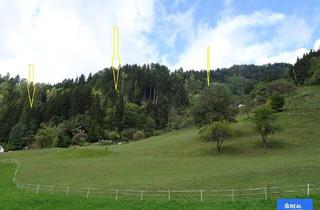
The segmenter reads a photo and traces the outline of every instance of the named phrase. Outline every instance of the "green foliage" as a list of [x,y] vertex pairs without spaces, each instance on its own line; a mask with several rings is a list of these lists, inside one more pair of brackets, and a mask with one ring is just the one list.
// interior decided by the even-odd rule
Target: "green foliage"
[[125,141],[128,141],[133,139],[134,134],[136,131],[136,129],[134,128],[129,128],[127,129],[126,129],[121,132],[121,139]]
[[[273,140],[267,145],[272,150],[261,153],[262,149],[258,149],[254,140],[260,137],[257,132],[251,130],[253,125],[244,118],[237,119],[237,123],[232,124],[231,128],[243,131],[243,135],[232,135],[232,139],[228,139],[223,143],[222,154],[218,155],[204,142],[199,142],[199,135],[195,128],[171,132],[159,137],[153,137],[146,141],[137,142],[120,147],[116,145],[109,146],[107,152],[104,146],[95,146],[85,147],[79,150],[54,148],[43,151],[39,150],[24,152],[14,152],[1,154],[1,158],[17,159],[23,163],[17,178],[25,183],[55,185],[68,186],[78,188],[83,187],[83,183],[90,181],[90,185],[102,189],[113,189],[114,187],[136,189],[143,185],[143,190],[170,189],[200,189],[204,186],[208,189],[237,189],[252,188],[262,186],[292,186],[292,184],[318,183],[320,171],[319,162],[320,157],[319,148],[319,130],[320,116],[314,113],[319,113],[320,87],[314,86],[306,86],[297,90],[297,94],[288,98],[298,97],[301,103],[295,111],[289,110],[285,113],[277,113],[279,123],[283,129],[267,139]],[[53,195],[46,194],[40,190],[38,194],[27,192],[25,190],[17,191],[12,183],[15,166],[0,163],[0,201],[2,209],[93,209],[104,209],[107,204],[108,208],[121,209],[133,209],[137,208],[160,209],[242,209],[263,210],[275,209],[276,201],[275,194],[266,202],[262,196],[252,197],[244,196],[236,197],[233,203],[230,197],[212,197],[204,192],[204,202],[200,204],[200,194],[196,194],[188,199],[172,196],[170,201],[159,200],[159,196],[155,196],[154,200],[147,194],[143,195],[143,202],[140,201],[140,196],[137,200],[121,195],[116,202],[112,193],[111,199],[91,193],[89,199],[84,199],[86,191],[77,195],[70,193],[68,198],[65,193],[54,191]],[[320,199],[319,195],[310,195],[314,200],[314,209],[320,209]],[[302,191],[295,196],[305,197],[306,193]],[[109,176],[97,176],[105,173]]]
[[208,141],[216,142],[216,147],[219,153],[220,151],[221,153],[221,147],[223,142],[232,135],[232,130],[231,132],[230,126],[228,122],[224,121],[225,122],[215,122],[211,124],[206,126],[200,130],[200,132],[201,136],[205,138]]
[[319,59],[320,55],[320,50],[314,51],[311,50],[308,54],[304,54],[302,58],[298,58],[296,62],[293,67],[290,68],[289,74],[288,74],[291,79],[297,83],[297,84],[302,85],[306,83],[317,84],[317,78],[319,74],[318,71],[319,71],[320,63]]
[[30,143],[30,139],[26,138],[24,138],[27,132],[27,126],[24,124],[20,122],[19,122],[12,128],[9,134],[9,141],[10,149],[15,150],[23,149],[26,146]]
[[35,146],[41,148],[56,146],[60,145],[59,144],[58,135],[59,137],[59,132],[58,128],[49,126],[50,125],[43,124],[41,128],[38,131],[35,136]]
[[228,78],[227,83],[230,90],[232,94],[236,95],[240,95],[249,94],[252,89],[253,89],[254,83],[253,81],[244,77],[240,76],[235,76],[235,75]]
[[153,136],[158,136],[163,134],[164,132],[161,130],[156,130],[153,132]]
[[312,64],[310,64],[311,66],[309,72],[309,78],[308,83],[314,85],[320,85],[320,59],[319,57],[315,57],[313,58],[312,58],[310,62]]
[[272,95],[270,99],[270,102],[271,108],[279,112],[280,111],[282,111],[285,104],[285,98],[281,95],[278,93],[273,95]]
[[230,121],[234,121],[235,116],[236,114],[236,110],[233,103],[229,90],[225,86],[221,85],[216,85],[218,86],[210,87],[204,90],[196,101],[195,105],[192,108],[192,113],[194,121],[198,125],[203,125],[212,123],[215,121],[220,121],[225,120]]
[[168,128],[171,129],[178,129],[189,128],[193,126],[194,124],[193,119],[190,112],[190,109],[183,109],[179,111],[171,111],[169,115],[168,124]]
[[120,136],[116,131],[112,131],[108,133],[108,138],[113,141],[118,141],[120,138]]
[[252,120],[254,122],[256,131],[261,135],[264,149],[267,147],[267,137],[269,134],[273,134],[277,129],[277,127],[275,125],[276,118],[272,111],[269,107],[265,106],[264,107],[258,108],[254,111],[254,114]]
[[[104,130],[114,130],[120,133],[124,129],[133,128],[144,131],[146,137],[153,135],[153,130],[164,129],[178,129],[193,126],[191,115],[188,110],[191,102],[195,100],[201,91],[206,88],[206,71],[184,71],[180,69],[172,72],[165,66],[158,64],[139,65],[126,65],[122,67],[118,92],[114,91],[112,69],[107,68],[87,77],[81,75],[75,79],[66,79],[59,83],[53,85],[47,84],[36,84],[36,91],[33,108],[30,108],[26,89],[27,81],[18,76],[0,75],[0,138],[2,143],[16,149],[21,149],[25,146],[32,143],[33,137],[38,131],[43,123],[53,127],[59,127],[59,138],[54,139],[53,145],[66,147],[72,143],[71,131],[78,126],[85,126],[88,131],[87,141],[94,142],[104,138]],[[286,64],[273,64],[264,66],[246,65],[237,65],[227,69],[221,69],[211,72],[211,80],[213,84],[224,83],[231,89],[231,93],[243,96],[251,90],[254,84],[261,82],[269,82],[273,80],[284,78],[284,74],[290,65]],[[26,133],[22,136],[9,139],[11,130],[13,135],[18,132],[11,129],[19,123],[24,124],[27,128]],[[71,124],[67,129],[60,126],[65,120]],[[177,111],[176,115],[172,114],[173,110]]]
[[286,80],[277,80],[270,82],[267,86],[267,91],[268,95],[277,94],[289,94],[289,95],[294,93],[296,89],[296,87],[293,83]]
[[128,128],[142,127],[144,119],[143,118],[143,114],[141,109],[137,104],[131,103],[127,103],[125,107],[124,117],[125,127]]
[[250,94],[252,98],[253,98],[256,103],[256,104],[260,105],[265,103],[267,99],[268,95],[267,90],[267,84],[263,82],[264,83],[259,83],[255,85],[253,90],[252,90]]
[[133,135],[133,139],[134,141],[141,140],[145,138],[145,135],[143,131],[136,131]]

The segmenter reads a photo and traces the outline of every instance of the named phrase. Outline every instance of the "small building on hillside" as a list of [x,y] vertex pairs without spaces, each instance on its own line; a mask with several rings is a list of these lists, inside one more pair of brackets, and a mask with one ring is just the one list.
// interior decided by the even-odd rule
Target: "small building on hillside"
[[3,153],[4,152],[4,148],[0,145],[0,153]]
[[80,133],[88,134],[88,132],[86,128],[87,127],[81,126],[78,127],[72,130],[72,132],[73,136],[74,136]]

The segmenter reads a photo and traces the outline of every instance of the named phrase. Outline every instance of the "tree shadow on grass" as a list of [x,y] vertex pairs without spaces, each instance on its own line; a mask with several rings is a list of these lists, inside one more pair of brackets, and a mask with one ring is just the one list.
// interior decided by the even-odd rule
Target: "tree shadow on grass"
[[[210,145],[210,149],[206,149],[205,154],[205,155],[209,156],[230,155],[244,156],[249,155],[249,156],[260,153],[259,151],[264,150],[263,145],[260,139],[255,140],[257,141],[251,142],[253,141],[248,141],[248,143],[243,145],[234,145],[230,143],[231,144],[222,145],[221,152],[219,153],[216,148],[215,144],[208,144],[208,146]],[[272,139],[271,138],[267,145],[266,151],[270,151],[275,150],[273,151],[283,150],[287,150],[292,148],[292,145],[282,139]]]
[[[271,149],[276,150],[280,150],[287,149],[291,148],[291,147],[290,143],[283,141],[285,140],[279,139],[271,139],[269,140],[268,140],[267,144],[266,149],[273,150]],[[257,149],[262,149],[263,147],[263,143],[257,139],[256,143],[254,144],[254,148]]]
[[229,155],[237,155],[246,154],[246,151],[242,148],[240,148],[235,145],[222,145],[221,152],[219,152],[216,148],[215,144],[210,144],[210,150],[208,147],[203,154],[206,156],[214,156]]

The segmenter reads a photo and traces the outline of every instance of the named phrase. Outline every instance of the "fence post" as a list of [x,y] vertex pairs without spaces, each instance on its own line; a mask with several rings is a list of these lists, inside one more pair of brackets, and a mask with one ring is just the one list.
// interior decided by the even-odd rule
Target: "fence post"
[[38,194],[39,190],[39,186],[41,186],[39,184],[37,185],[36,194]]
[[168,199],[170,202],[171,199],[170,190],[168,190]]
[[90,190],[90,188],[87,189],[87,193],[86,197],[89,198]]
[[143,189],[141,192],[141,197],[140,199],[142,202],[143,198]]
[[67,187],[66,196],[70,195],[69,194],[69,186]]
[[307,195],[309,198],[310,194],[310,184],[307,184]]
[[50,191],[50,195],[52,195],[54,186],[52,184]]
[[268,198],[267,193],[267,187],[264,188],[265,196],[265,200],[269,199]]
[[118,200],[118,189],[116,189],[116,195],[115,200]]
[[203,202],[203,190],[202,189],[200,190],[201,202]]
[[232,202],[234,202],[234,190],[232,190]]

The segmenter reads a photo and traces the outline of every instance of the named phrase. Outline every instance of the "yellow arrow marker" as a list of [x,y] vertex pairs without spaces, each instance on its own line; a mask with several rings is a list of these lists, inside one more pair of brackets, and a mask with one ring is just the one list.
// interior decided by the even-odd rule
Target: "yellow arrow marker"
[[207,85],[210,86],[210,48],[208,45],[207,50]]
[[[120,74],[121,61],[119,49],[119,28],[117,27],[113,27],[113,45],[112,62],[112,67],[114,83],[115,90],[117,91],[118,90],[119,72]],[[118,61],[118,65],[116,67],[115,64],[115,60]]]
[[[34,64],[29,64],[28,75],[28,79],[27,86],[28,96],[30,107],[31,109],[33,106],[33,104],[35,96],[36,87],[35,83],[35,79],[34,79],[35,77]],[[32,93],[31,95],[31,87],[33,88]]]

